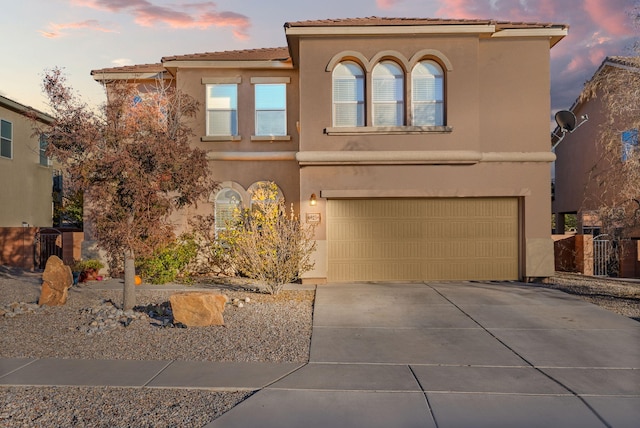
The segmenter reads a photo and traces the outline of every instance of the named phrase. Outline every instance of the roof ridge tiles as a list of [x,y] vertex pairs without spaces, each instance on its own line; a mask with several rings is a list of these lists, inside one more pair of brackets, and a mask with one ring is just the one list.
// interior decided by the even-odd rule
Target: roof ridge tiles
[[256,48],[236,50],[232,50],[205,52],[180,55],[167,56],[162,58],[163,63],[168,61],[191,60],[251,60],[263,61],[268,60],[288,60],[289,56],[289,51],[287,47],[269,47],[265,48]]

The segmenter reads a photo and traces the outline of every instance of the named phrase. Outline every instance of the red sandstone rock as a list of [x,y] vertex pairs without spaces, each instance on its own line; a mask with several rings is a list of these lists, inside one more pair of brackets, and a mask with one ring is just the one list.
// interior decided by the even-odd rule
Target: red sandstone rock
[[47,261],[44,272],[42,277],[43,281],[40,298],[38,304],[52,306],[65,305],[67,298],[67,291],[73,283],[73,277],[70,267],[65,265],[61,259],[56,256],[51,256]]
[[173,314],[174,322],[180,322],[188,326],[197,326],[224,325],[223,313],[228,300],[227,296],[208,292],[194,292],[181,292],[171,295],[169,299]]
[[41,294],[37,305],[58,306],[63,305],[67,302],[68,293],[66,288],[62,290],[57,290],[51,286],[49,282],[44,281],[42,285]]

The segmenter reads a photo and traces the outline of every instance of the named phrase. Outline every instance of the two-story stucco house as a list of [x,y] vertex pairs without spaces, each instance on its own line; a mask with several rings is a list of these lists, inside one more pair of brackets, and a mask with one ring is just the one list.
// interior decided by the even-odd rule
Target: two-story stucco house
[[[602,225],[597,213],[600,207],[613,205],[620,196],[611,186],[603,186],[598,182],[613,176],[603,175],[601,171],[620,169],[625,161],[627,151],[638,145],[638,130],[630,124],[635,122],[618,115],[614,119],[616,123],[608,123],[608,107],[603,104],[602,93],[584,100],[580,96],[569,110],[578,118],[588,118],[581,127],[572,132],[565,133],[555,149],[557,157],[555,164],[555,192],[552,207],[556,220],[556,233],[564,233],[565,224],[564,219],[565,215],[576,215],[578,233],[600,235]],[[593,79],[619,69],[640,73],[637,59],[624,57],[607,57],[594,74]],[[603,126],[619,130],[619,150],[614,161],[605,154],[606,150],[599,136]],[[562,131],[557,129],[553,132],[559,137]]]
[[2,185],[2,191],[0,195],[0,227],[20,227],[28,225],[38,227],[52,227],[52,173],[51,163],[45,154],[46,145],[37,137],[33,136],[33,118],[43,124],[49,124],[53,121],[52,117],[8,98],[0,96],[0,181]]
[[206,149],[214,177],[222,187],[199,212],[215,212],[220,220],[236,204],[249,205],[252,186],[261,181],[275,181],[287,201],[293,202],[303,221],[316,223],[317,250],[315,270],[306,274],[306,281],[331,281],[516,280],[553,275],[553,247],[549,227],[550,197],[549,174],[554,155],[550,152],[548,124],[550,105],[550,49],[567,34],[567,25],[466,20],[374,18],[289,22],[284,25],[287,47],[168,56],[158,64],[103,69],[91,72],[96,81],[123,79],[145,83],[161,77],[200,100],[202,108],[193,125],[195,145]]

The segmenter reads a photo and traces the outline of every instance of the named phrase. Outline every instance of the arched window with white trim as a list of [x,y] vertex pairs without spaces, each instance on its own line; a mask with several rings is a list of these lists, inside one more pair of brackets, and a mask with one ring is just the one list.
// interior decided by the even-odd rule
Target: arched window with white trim
[[382,61],[375,66],[372,73],[372,110],[373,126],[402,126],[404,123],[404,71],[399,65],[392,61]]
[[227,228],[227,224],[232,220],[234,211],[241,208],[242,200],[240,193],[233,189],[229,188],[224,188],[217,193],[215,200],[215,229],[216,233]]
[[430,60],[424,60],[415,65],[412,71],[412,125],[417,126],[440,126],[444,125],[444,74],[440,65],[434,61]]
[[350,61],[345,61],[338,64],[333,71],[333,125],[336,127],[357,127],[365,125],[364,93],[364,73],[361,67],[356,62]]

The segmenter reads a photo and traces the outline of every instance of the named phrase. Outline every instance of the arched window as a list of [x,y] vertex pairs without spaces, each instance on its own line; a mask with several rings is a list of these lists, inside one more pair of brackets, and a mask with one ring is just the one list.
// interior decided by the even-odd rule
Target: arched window
[[382,61],[374,67],[372,75],[372,108],[373,126],[402,126],[404,122],[404,74],[402,69],[395,63],[391,61]]
[[338,64],[333,71],[333,125],[336,127],[351,127],[364,126],[365,122],[364,107],[364,74],[362,68],[356,63],[352,61],[345,61]]
[[215,200],[215,227],[216,233],[221,230],[226,230],[228,222],[232,221],[234,210],[241,208],[242,199],[240,193],[233,189],[229,188],[224,188],[217,193]]
[[412,125],[417,126],[440,126],[444,125],[444,76],[442,68],[435,61],[425,60],[416,64],[412,71]]

